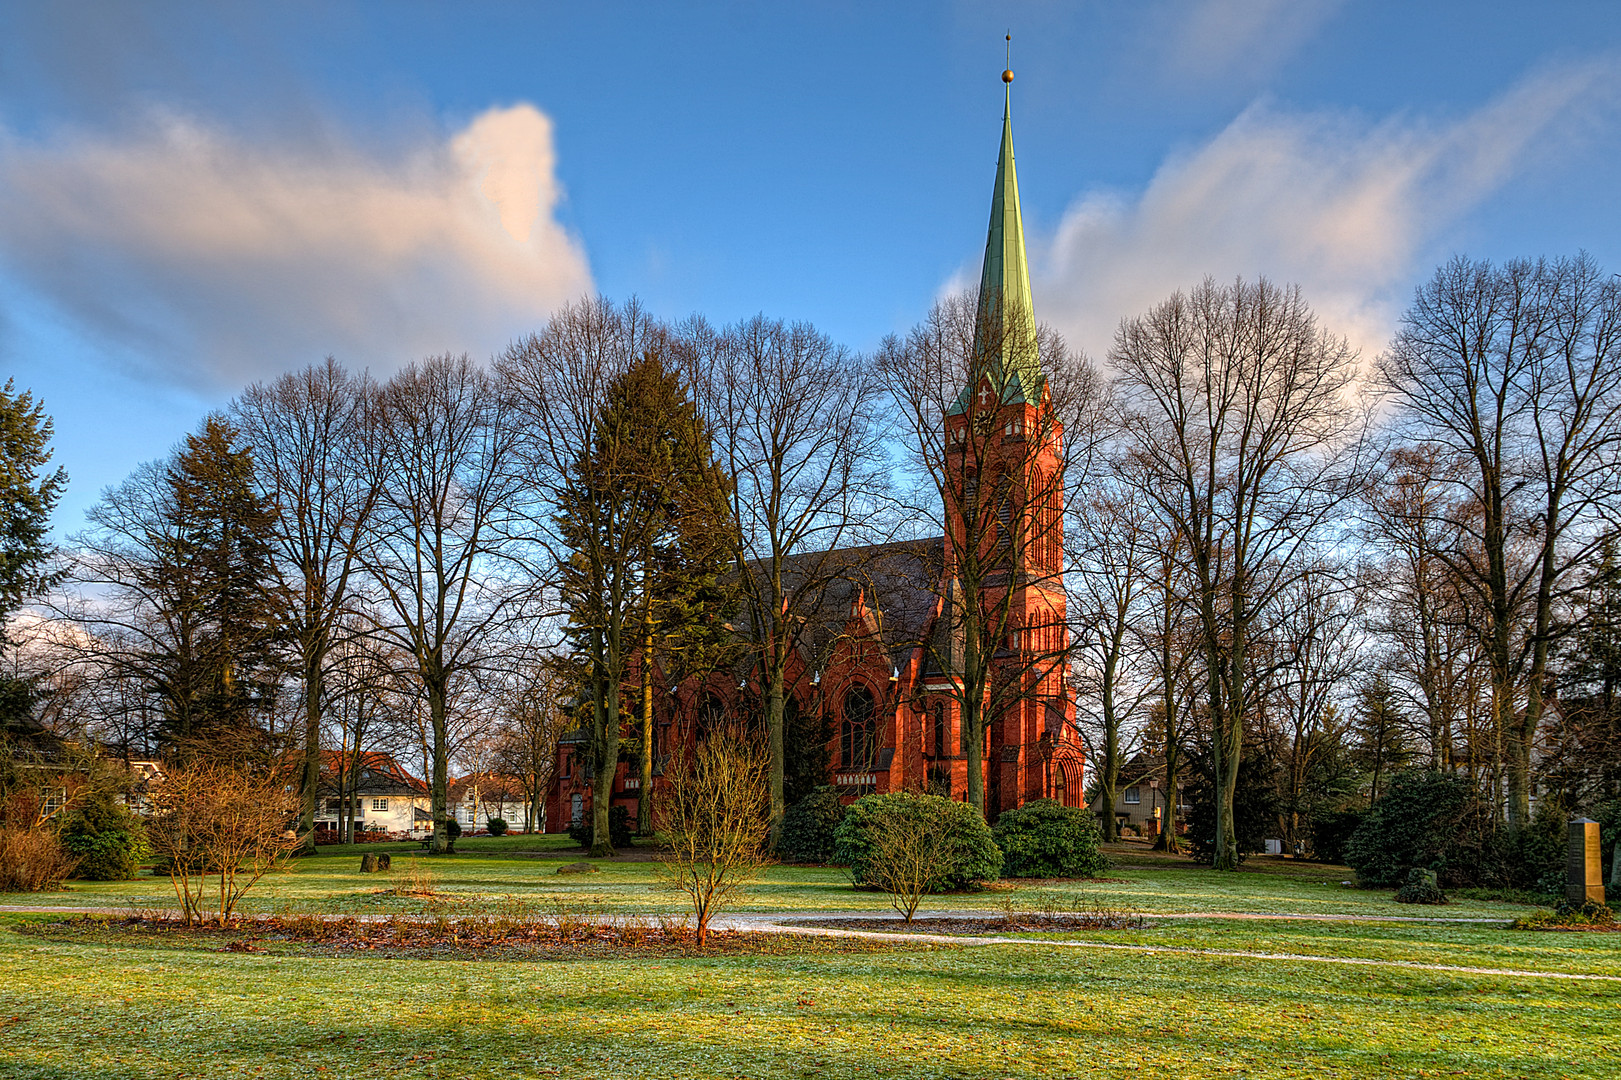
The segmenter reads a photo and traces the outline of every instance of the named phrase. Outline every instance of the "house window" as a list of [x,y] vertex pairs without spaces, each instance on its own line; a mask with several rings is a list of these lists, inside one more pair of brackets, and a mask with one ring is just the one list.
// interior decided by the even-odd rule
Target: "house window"
[[866,769],[871,767],[876,748],[875,714],[876,704],[872,692],[863,685],[857,685],[846,692],[843,703],[841,729],[841,757],[844,767],[854,769]]
[[1123,802],[1126,804],[1140,804],[1140,788],[1133,786],[1126,789],[1123,796]]
[[46,788],[41,797],[41,819],[48,819],[60,813],[66,802],[66,794],[65,787]]
[[372,810],[376,812],[386,812],[388,809],[388,799],[374,798],[372,801]]
[[933,708],[933,740],[935,757],[945,757],[950,755],[949,736],[945,705],[941,702],[936,702]]

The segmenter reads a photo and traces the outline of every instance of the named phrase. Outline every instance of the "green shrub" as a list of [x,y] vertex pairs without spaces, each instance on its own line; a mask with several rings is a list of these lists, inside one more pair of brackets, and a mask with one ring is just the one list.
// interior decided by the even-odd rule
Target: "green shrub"
[[1313,857],[1319,862],[1341,864],[1345,862],[1345,854],[1351,838],[1367,813],[1358,808],[1320,813],[1311,820]]
[[788,808],[784,815],[779,834],[777,853],[779,858],[789,863],[826,863],[834,857],[835,831],[847,814],[836,787],[822,786]]
[[65,851],[78,862],[74,877],[84,880],[105,881],[127,880],[135,877],[139,866],[150,857],[142,822],[124,806],[108,796],[91,799],[74,809],[63,823],[58,838]]
[[453,842],[461,837],[463,833],[463,829],[457,820],[453,817],[447,817],[446,822],[446,833],[449,841]]
[[930,892],[973,888],[998,878],[1003,858],[982,815],[968,803],[956,802],[942,797],[903,792],[865,796],[849,807],[843,820],[835,830],[834,861],[847,866],[853,882],[859,887],[867,885],[869,863],[875,853],[868,834],[873,823],[883,818],[890,827],[933,831],[943,838],[940,872],[932,876]]
[[1425,904],[1447,904],[1448,900],[1438,883],[1436,871],[1414,867],[1410,872],[1406,882],[1396,894],[1395,900],[1402,903]]
[[1017,809],[1002,812],[992,830],[993,838],[1003,855],[1002,875],[1006,877],[1068,878],[1093,877],[1108,869],[1109,862],[1099,849],[1101,834],[1095,813],[1082,808],[1065,807],[1054,800],[1035,800]]
[[488,818],[486,827],[489,835],[493,837],[498,837],[504,835],[508,832],[508,823],[502,818],[498,817]]
[[[610,842],[615,849],[632,847],[632,828],[628,808],[622,805],[612,805],[609,811]],[[588,848],[592,846],[593,836],[592,815],[586,814],[580,822],[571,825],[567,831],[571,839],[582,847]]]
[[1480,796],[1466,777],[1439,771],[1414,769],[1397,773],[1380,799],[1370,808],[1346,845],[1345,859],[1365,886],[1402,886],[1414,868],[1434,870],[1442,887],[1500,883],[1493,870],[1502,860]]

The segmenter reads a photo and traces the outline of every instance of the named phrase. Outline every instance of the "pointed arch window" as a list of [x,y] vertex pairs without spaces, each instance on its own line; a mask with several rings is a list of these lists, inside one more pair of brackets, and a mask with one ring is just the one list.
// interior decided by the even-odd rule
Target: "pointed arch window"
[[876,701],[872,691],[862,684],[856,684],[845,693],[841,711],[840,744],[842,766],[848,769],[870,769],[876,756]]

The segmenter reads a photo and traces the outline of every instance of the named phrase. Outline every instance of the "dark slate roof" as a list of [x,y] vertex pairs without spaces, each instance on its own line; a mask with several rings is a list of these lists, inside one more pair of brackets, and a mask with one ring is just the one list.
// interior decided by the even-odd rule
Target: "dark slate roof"
[[[864,595],[866,606],[879,614],[879,635],[897,665],[924,638],[938,604],[937,585],[943,573],[944,537],[933,537],[796,555],[788,559],[785,574],[790,588],[797,588],[809,578],[818,579],[809,630],[803,642],[807,660],[814,668],[821,665],[846,627],[856,598]],[[746,614],[739,633],[748,634]]]

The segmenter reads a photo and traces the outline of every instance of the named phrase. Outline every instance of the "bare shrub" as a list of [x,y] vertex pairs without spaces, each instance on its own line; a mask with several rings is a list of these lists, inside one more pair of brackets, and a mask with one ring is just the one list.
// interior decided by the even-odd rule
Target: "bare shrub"
[[0,827],[0,892],[34,892],[59,888],[73,872],[77,863],[61,846],[53,830],[8,825]]
[[955,837],[932,822],[899,814],[874,815],[867,825],[867,840],[871,852],[864,874],[865,883],[889,894],[892,906],[910,925],[923,896],[940,889],[948,875],[955,850]]
[[712,732],[687,759],[675,761],[667,771],[668,784],[657,796],[655,821],[668,847],[662,859],[662,870],[674,888],[687,894],[694,905],[696,944],[706,945],[710,920],[717,911],[735,900],[768,861],[765,845],[769,834],[770,779],[768,755],[757,740],[736,729],[725,728]]
[[203,901],[209,876],[217,878],[217,919],[224,926],[247,890],[269,872],[283,865],[300,841],[292,828],[299,800],[281,777],[253,775],[218,764],[201,762],[171,767],[148,795],[152,809],[147,825],[149,843],[169,875],[186,923],[202,919]]

